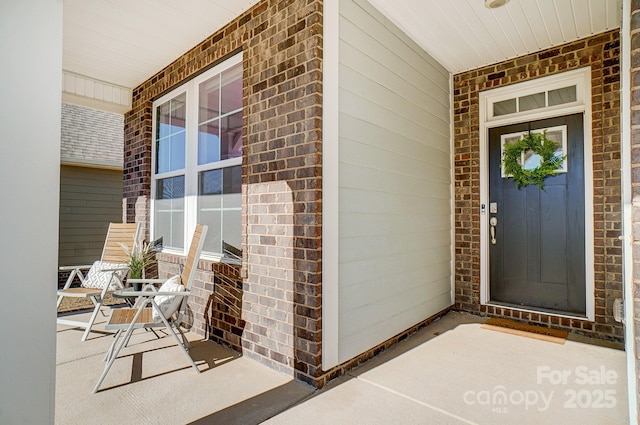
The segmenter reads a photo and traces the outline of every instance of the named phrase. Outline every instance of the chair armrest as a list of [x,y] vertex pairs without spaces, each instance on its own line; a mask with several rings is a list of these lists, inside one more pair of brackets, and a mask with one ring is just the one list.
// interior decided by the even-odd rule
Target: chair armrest
[[169,296],[186,296],[190,295],[190,291],[168,292],[143,291],[126,290],[120,290],[118,293],[119,296],[128,297],[143,297],[148,298],[155,297],[160,295]]
[[80,269],[89,269],[93,266],[91,265],[80,265],[78,266],[61,266],[59,267],[59,271],[70,271]]

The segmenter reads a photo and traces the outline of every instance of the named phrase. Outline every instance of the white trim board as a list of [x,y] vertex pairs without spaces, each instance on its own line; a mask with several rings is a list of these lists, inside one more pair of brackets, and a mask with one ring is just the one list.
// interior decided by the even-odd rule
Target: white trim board
[[[591,83],[591,70],[589,66],[579,69],[508,86],[485,91],[479,93],[479,137],[480,159],[480,208],[478,212],[480,219],[480,301],[482,305],[495,305],[490,303],[489,284],[489,256],[488,251],[489,237],[488,233],[489,223],[489,215],[483,212],[482,205],[489,206],[488,133],[488,129],[517,123],[580,113],[584,113],[584,153],[585,197],[585,268],[586,313],[585,317],[550,313],[545,310],[543,314],[564,317],[575,317],[595,321],[594,265],[593,191]],[[497,117],[491,117],[493,102],[565,86],[569,84],[577,84],[577,100],[570,103]],[[495,307],[505,307],[496,303]],[[522,311],[535,311],[530,308]]]
[[621,163],[622,167],[621,174],[622,182],[623,220],[622,224],[623,234],[623,282],[625,349],[626,353],[629,417],[633,419],[629,423],[637,423],[638,411],[636,340],[636,331],[634,290],[633,229],[633,201],[631,159],[631,89],[632,85],[631,72],[631,1],[623,1],[621,40],[621,68],[620,72],[621,84]]
[[325,371],[339,364],[339,196],[339,7],[339,0],[326,0],[324,4],[323,23],[323,137],[322,145],[323,153],[323,167],[322,190],[323,196],[322,241],[322,367]]

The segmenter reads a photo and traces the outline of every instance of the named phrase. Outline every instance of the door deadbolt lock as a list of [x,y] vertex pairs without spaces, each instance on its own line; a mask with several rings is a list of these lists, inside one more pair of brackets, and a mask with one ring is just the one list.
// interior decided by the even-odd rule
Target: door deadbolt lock
[[490,226],[491,243],[494,245],[498,242],[497,241],[495,237],[496,232],[496,228],[498,221],[496,217],[491,217],[489,222]]

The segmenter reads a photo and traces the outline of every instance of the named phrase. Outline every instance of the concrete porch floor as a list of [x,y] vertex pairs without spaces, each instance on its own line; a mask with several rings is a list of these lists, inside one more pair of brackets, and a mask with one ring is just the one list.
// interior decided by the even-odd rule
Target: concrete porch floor
[[570,340],[562,345],[480,328],[483,318],[452,312],[401,343],[331,383],[320,392],[227,349],[190,333],[193,344],[191,355],[200,366],[202,374],[195,373],[169,336],[159,340],[150,332],[138,331],[112,368],[99,393],[94,395],[91,391],[102,370],[102,359],[112,339],[107,333],[92,333],[88,342],[80,342],[81,330],[58,326],[56,410],[56,424],[110,423],[165,424],[340,424],[565,424],[628,424],[625,358],[624,351]]

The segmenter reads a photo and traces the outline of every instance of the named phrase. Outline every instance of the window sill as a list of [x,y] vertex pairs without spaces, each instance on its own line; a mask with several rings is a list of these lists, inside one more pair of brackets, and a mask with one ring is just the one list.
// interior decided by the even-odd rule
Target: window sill
[[[242,267],[242,260],[219,256],[213,255],[202,254],[199,261],[206,261],[212,263],[218,263],[236,267]],[[173,257],[184,257],[187,255],[183,252],[178,250],[164,249],[158,253],[162,256]]]

